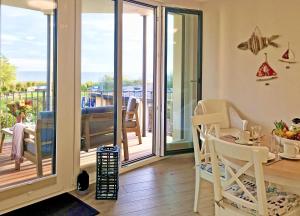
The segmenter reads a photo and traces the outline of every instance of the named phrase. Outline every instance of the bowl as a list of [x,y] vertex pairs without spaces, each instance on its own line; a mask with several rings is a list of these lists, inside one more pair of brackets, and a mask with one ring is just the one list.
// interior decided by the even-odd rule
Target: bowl
[[275,135],[275,138],[278,143],[283,144],[287,142],[288,143],[292,143],[298,146],[299,148],[300,146],[300,141],[296,140],[289,139]]

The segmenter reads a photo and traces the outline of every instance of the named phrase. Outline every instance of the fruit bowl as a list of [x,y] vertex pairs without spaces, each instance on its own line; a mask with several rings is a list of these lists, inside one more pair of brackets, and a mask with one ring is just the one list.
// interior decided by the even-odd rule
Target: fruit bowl
[[282,121],[278,122],[276,122],[278,121],[274,122],[275,128],[272,132],[275,136],[276,141],[281,144],[288,143],[292,143],[299,146],[300,148],[300,127],[295,125],[288,127],[286,123]]
[[277,142],[282,145],[282,144],[287,143],[292,143],[300,147],[300,141],[298,140],[288,139],[283,137],[277,136],[279,135],[274,134],[276,141]]

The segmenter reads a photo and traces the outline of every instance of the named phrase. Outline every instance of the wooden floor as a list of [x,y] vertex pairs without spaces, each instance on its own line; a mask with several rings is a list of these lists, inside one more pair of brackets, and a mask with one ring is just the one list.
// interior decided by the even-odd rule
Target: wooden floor
[[192,154],[186,154],[184,155],[174,156],[157,162],[121,175],[120,178],[120,184],[119,197],[117,201],[111,201],[95,200],[95,185],[92,186],[89,194],[84,196],[79,196],[74,192],[71,193],[77,196],[84,201],[95,208],[100,211],[100,215],[109,216],[176,216],[191,216],[195,215],[208,216],[214,215],[212,185],[204,180],[201,185],[200,213],[198,214],[193,213],[194,187],[194,163]]
[[[32,162],[25,159],[24,160],[22,164],[21,163],[20,171],[15,170],[15,164],[13,159],[12,161],[10,157],[11,151],[11,143],[9,142],[5,142],[3,148],[2,153],[0,153],[0,188],[23,182],[27,180],[29,180],[37,178],[36,167]],[[51,163],[52,165],[51,159],[46,159],[44,160],[43,161],[43,171],[44,175],[50,175],[51,171]]]
[[[8,138],[4,144],[2,153],[0,153],[0,188],[6,187],[15,184],[30,180],[37,179],[36,167],[33,163],[25,159],[21,166],[20,172],[15,169],[14,161],[10,159],[11,149],[11,145]],[[138,144],[138,140],[133,133],[128,133],[129,148],[130,160],[132,160],[142,156],[148,155],[152,153],[152,137],[151,133],[147,133],[147,137],[142,137],[142,144]],[[89,152],[82,151],[80,156],[81,158],[80,164],[83,166],[87,164],[96,163],[96,149],[90,149]],[[44,159],[43,162],[43,172],[45,176],[51,174],[51,163],[52,165],[51,159]]]

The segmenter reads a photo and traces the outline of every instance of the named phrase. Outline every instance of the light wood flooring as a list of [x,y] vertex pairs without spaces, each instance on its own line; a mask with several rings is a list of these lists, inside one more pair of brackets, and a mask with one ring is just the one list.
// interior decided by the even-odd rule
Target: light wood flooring
[[90,193],[84,196],[79,196],[74,192],[71,193],[95,208],[100,211],[100,215],[107,216],[192,216],[196,215],[207,216],[214,216],[212,185],[206,181],[202,181],[201,186],[200,212],[197,214],[193,213],[194,189],[194,162],[192,153],[183,155],[173,156],[135,170],[131,171],[120,176],[120,184],[119,197],[117,201],[95,200],[95,184],[90,187]]
[[[4,144],[3,149],[1,154],[0,152],[0,188],[6,187],[15,184],[30,180],[36,179],[37,177],[36,169],[36,165],[29,161],[25,158],[23,163],[21,163],[20,171],[15,170],[15,166],[14,161],[10,159],[11,149],[11,141],[10,143],[11,138],[8,138]],[[128,133],[129,148],[130,160],[132,160],[142,156],[148,155],[152,153],[152,138],[151,133],[147,133],[147,137],[142,137],[143,144],[138,144],[138,140],[133,133]],[[80,156],[82,160],[80,161],[82,166],[96,162],[96,149],[90,149],[89,152],[82,151]],[[50,175],[51,173],[51,167],[52,162],[51,159],[43,159],[43,172],[45,176]]]

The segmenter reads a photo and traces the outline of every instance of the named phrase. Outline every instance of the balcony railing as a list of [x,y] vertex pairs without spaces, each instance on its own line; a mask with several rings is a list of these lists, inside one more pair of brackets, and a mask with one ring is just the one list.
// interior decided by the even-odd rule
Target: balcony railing
[[[10,121],[7,121],[7,118],[9,118],[7,104],[14,102],[23,100],[26,101],[32,101],[32,112],[34,117],[33,120],[35,120],[41,110],[42,111],[47,110],[47,103],[51,103],[47,101],[47,91],[44,89],[38,89],[40,90],[28,91],[23,91],[7,93],[0,93],[0,114],[2,114],[1,123],[1,127],[10,127],[13,125],[6,125],[9,124],[14,124]],[[81,107],[91,107],[102,106],[113,105],[113,91],[81,91]],[[143,94],[143,90],[123,90],[122,94],[123,100],[123,105],[126,106],[128,101],[129,97],[134,96],[142,101]],[[153,90],[148,90],[146,96],[147,100],[147,108],[151,107],[151,113],[148,113],[148,115],[152,115],[153,97]],[[171,113],[172,107],[172,91],[168,91],[167,96],[167,114]],[[6,124],[3,124],[5,120]]]

